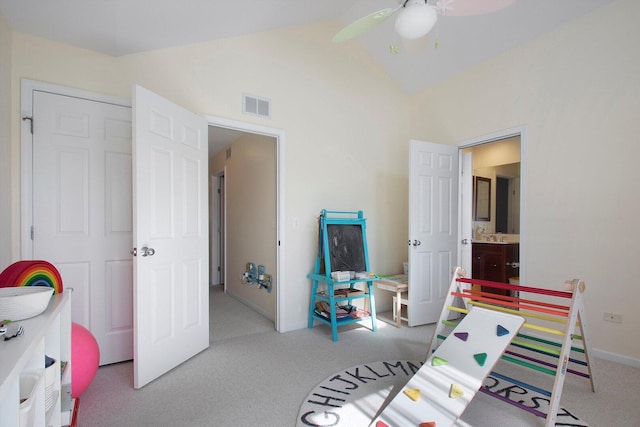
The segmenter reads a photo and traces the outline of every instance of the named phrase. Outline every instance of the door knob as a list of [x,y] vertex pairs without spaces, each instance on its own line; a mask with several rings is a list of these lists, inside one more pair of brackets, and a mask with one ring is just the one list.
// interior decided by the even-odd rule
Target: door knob
[[420,245],[421,245],[421,241],[417,240],[414,240],[413,242],[413,246],[416,247]]
[[153,248],[149,248],[145,246],[140,249],[141,256],[144,257],[148,256],[152,256],[155,254],[155,250]]
[[469,240],[467,239],[463,239],[461,242],[461,244],[467,245],[469,244]]

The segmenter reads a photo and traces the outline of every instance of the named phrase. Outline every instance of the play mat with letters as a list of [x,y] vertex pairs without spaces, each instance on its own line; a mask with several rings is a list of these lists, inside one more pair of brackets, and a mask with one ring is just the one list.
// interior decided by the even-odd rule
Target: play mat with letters
[[[296,426],[334,426],[365,427],[369,425],[393,388],[404,386],[422,366],[422,362],[401,360],[373,362],[355,366],[333,374],[320,383],[307,395],[302,404],[297,419]],[[549,404],[548,398],[531,390],[525,389],[497,375],[490,374],[485,380],[480,391],[491,394],[502,401],[512,401],[544,412]],[[566,409],[562,408],[558,411],[556,426],[565,426],[588,427],[588,424]],[[545,425],[542,418],[529,416],[536,425]],[[457,426],[469,426],[463,420]],[[463,413],[462,419],[466,420]]]

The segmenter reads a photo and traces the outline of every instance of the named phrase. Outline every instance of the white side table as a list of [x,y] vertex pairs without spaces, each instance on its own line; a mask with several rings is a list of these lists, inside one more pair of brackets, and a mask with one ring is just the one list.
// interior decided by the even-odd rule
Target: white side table
[[377,288],[383,290],[395,293],[394,302],[395,303],[394,310],[396,314],[395,318],[397,327],[401,327],[401,310],[402,294],[408,292],[408,275],[404,274],[399,274],[382,277],[375,283]]

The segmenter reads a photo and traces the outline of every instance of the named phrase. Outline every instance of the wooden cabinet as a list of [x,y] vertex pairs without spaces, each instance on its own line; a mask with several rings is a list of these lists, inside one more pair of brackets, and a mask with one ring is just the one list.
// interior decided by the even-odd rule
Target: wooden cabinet
[[[510,277],[519,277],[519,243],[513,243],[473,242],[472,247],[472,278],[497,282],[508,283]],[[484,291],[502,294],[507,294],[509,291],[496,290],[482,287]]]
[[[71,418],[70,400],[71,382],[71,328],[70,289],[62,293],[54,295],[47,308],[41,315],[18,322],[24,327],[24,334],[8,341],[0,341],[0,352],[2,359],[0,366],[0,427],[15,427],[20,425],[37,426],[52,426],[57,427],[70,424]],[[32,385],[31,402],[27,402],[30,409],[26,411],[20,408],[20,390],[21,376],[33,378]],[[58,361],[67,362],[61,371],[61,363],[54,363],[53,380],[50,391],[45,389],[45,355]],[[46,410],[46,399],[51,399],[50,409]]]

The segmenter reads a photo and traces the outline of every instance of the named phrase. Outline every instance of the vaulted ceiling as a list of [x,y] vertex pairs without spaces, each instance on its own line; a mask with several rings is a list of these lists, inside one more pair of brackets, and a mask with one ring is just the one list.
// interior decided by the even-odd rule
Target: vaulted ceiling
[[[345,25],[377,10],[398,6],[398,0],[110,0],[0,0],[0,11],[13,30],[117,56],[155,49],[176,46],[325,21],[340,21]],[[403,45],[394,32],[393,18],[348,43],[360,43],[407,93],[417,93],[434,84],[527,41],[537,37],[614,0],[517,0],[513,5],[492,13],[474,16],[441,16],[436,27],[425,40]],[[399,46],[398,54],[389,52],[391,43]]]

